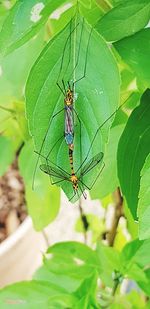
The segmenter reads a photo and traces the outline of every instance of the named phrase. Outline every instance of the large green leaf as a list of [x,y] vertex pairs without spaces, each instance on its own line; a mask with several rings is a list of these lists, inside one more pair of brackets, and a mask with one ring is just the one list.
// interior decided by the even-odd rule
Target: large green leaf
[[10,139],[4,136],[0,136],[0,176],[2,176],[7,170],[7,169],[12,162],[15,156],[15,151],[13,143]]
[[35,178],[34,191],[32,185],[34,174],[35,166],[37,159],[36,155],[33,152],[33,146],[30,140],[24,146],[19,157],[19,165],[20,171],[25,183],[25,188],[26,200],[29,213],[32,218],[34,226],[37,230],[40,230],[54,220],[58,213],[60,205],[60,196],[59,189],[50,185],[49,179],[41,172],[38,170]]
[[1,290],[0,291],[0,307],[3,309],[7,309],[12,308],[16,309],[20,307],[27,309],[37,309],[40,305],[42,309],[54,308],[58,308],[62,309],[66,307],[74,307],[77,299],[73,295],[69,295],[64,289],[46,282],[42,281],[32,281],[28,282],[22,282],[11,285]]
[[150,63],[149,59],[150,51],[150,28],[148,28],[142,30],[134,35],[124,39],[118,42],[114,43],[114,45],[124,61],[129,65],[136,75],[138,80],[139,84],[141,84],[142,89],[146,89],[146,88],[150,87]]
[[120,139],[118,147],[118,175],[122,191],[127,201],[128,206],[134,218],[137,218],[137,213],[136,215],[138,200],[138,196],[140,185],[140,172],[144,163],[146,158],[150,151],[150,145],[149,141],[150,137],[150,121],[149,123],[150,115],[150,90],[148,89],[141,98],[141,103],[132,113],[128,121],[124,131]]
[[[27,83],[26,92],[26,98],[27,114],[30,130],[35,142],[36,149],[39,153],[44,137],[46,136],[42,150],[42,155],[46,157],[56,142],[56,144],[49,158],[54,163],[70,173],[70,169],[68,153],[68,149],[63,138],[64,132],[64,111],[52,119],[52,116],[64,108],[64,99],[62,94],[56,83],[59,77],[59,84],[63,78],[67,86],[68,79],[72,84],[71,80],[74,79],[72,72],[74,68],[74,61],[78,60],[74,73],[77,79],[83,76],[86,62],[87,59],[87,64],[85,77],[76,84],[76,96],[75,109],[79,116],[81,123],[81,141],[80,138],[80,121],[76,119],[74,146],[74,169],[77,170],[85,157],[95,135],[96,130],[116,109],[118,104],[120,80],[117,66],[112,54],[106,44],[95,30],[91,32],[91,28],[81,18],[70,35],[70,24],[68,24],[64,30],[52,40],[47,45],[36,62],[32,69]],[[103,151],[103,142],[107,140],[108,132],[113,119],[107,122],[103,128],[102,133],[97,134],[94,142],[86,162],[94,155]],[[63,189],[69,198],[73,195],[72,185],[68,181],[61,184]],[[84,178],[85,183],[89,184],[95,179],[96,175],[99,171],[99,166],[97,170],[91,171],[89,177]],[[75,60],[74,55],[78,56],[78,49],[80,57]],[[70,58],[70,47],[73,52]],[[82,30],[83,25],[82,40],[80,35]],[[62,56],[63,61],[61,66]],[[50,119],[52,121],[50,126]]]
[[138,210],[139,222],[139,238],[141,239],[145,239],[150,237],[150,227],[149,223],[150,213],[150,189],[149,185],[150,173],[150,154],[149,154],[142,169],[141,174],[141,178],[139,196]]
[[41,0],[43,1],[34,0],[26,1],[22,0],[18,0],[14,6],[13,6],[5,20],[0,33],[0,53],[4,55],[11,52],[25,43],[39,31],[45,23],[52,12],[65,2],[65,0]]
[[142,0],[144,1],[138,0],[127,0],[129,1],[122,2],[116,7],[111,10],[106,14],[102,17],[96,25],[96,28],[104,38],[108,41],[116,41],[121,39],[127,36],[129,36],[137,32],[146,26],[150,18],[150,1],[148,0]]

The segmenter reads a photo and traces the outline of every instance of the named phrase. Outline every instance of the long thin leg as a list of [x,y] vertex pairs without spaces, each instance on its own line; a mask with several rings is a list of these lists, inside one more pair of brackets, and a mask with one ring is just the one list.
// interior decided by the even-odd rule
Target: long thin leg
[[79,180],[82,184],[84,186],[89,190],[91,189],[80,179]]
[[72,76],[77,66],[78,66],[80,53],[81,45],[82,37],[83,33],[84,19],[83,17],[83,19],[82,26],[80,35],[79,44],[77,56],[77,59],[74,67],[72,73],[71,71],[71,76]]
[[57,80],[57,84],[58,82],[62,71],[64,58],[65,54],[66,47],[69,39],[70,39],[70,37],[77,27],[78,27],[79,23],[71,30],[71,31],[65,43],[63,51],[62,59],[61,60],[60,70]]
[[52,122],[54,118],[55,117],[64,110],[64,108],[62,109],[52,116],[52,117],[49,122],[48,127],[47,129],[41,145],[39,152],[38,151],[39,156],[36,162],[33,175],[32,188],[34,191],[34,184],[36,172],[40,156],[42,152],[43,147],[48,133]]
[[65,97],[65,92],[64,91],[61,87],[58,82],[56,84],[59,88]]
[[62,182],[65,181],[64,179],[56,182],[52,182],[52,185],[54,185]]
[[76,193],[75,189],[74,191],[74,195],[68,200],[70,201],[75,197]]
[[85,65],[84,69],[83,76],[82,76],[73,82],[73,87],[74,89],[74,85],[78,82],[82,80],[82,79],[86,77],[87,63],[88,52],[90,41],[91,36],[93,29],[94,28],[92,28],[89,35],[87,46],[85,58]]
[[84,188],[83,190],[79,183],[78,182],[78,184],[84,198],[85,198],[86,200],[87,196],[84,191]]
[[48,159],[49,159],[49,157],[51,153],[59,141],[63,138],[64,138],[64,133],[63,136],[62,136],[55,142],[53,146],[48,153],[45,158]]

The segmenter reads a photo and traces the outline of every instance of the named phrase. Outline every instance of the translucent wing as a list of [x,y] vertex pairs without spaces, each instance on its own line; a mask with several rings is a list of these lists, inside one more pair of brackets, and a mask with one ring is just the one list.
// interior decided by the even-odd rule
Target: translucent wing
[[85,164],[81,170],[81,176],[83,176],[89,172],[91,170],[99,163],[100,163],[104,155],[101,151],[100,153],[99,153],[96,155],[90,160]]
[[53,177],[56,177],[61,179],[68,180],[68,176],[66,172],[66,175],[65,172],[61,170],[58,169],[58,168],[51,166],[47,164],[42,164],[41,166],[40,164],[40,169],[45,173]]

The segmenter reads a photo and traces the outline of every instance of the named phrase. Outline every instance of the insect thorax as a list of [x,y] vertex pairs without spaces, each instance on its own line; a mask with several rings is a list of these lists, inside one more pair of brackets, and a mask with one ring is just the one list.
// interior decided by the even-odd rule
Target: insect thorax
[[72,105],[73,105],[74,99],[73,91],[69,88],[68,89],[66,93],[66,95],[64,101],[65,105],[69,106]]

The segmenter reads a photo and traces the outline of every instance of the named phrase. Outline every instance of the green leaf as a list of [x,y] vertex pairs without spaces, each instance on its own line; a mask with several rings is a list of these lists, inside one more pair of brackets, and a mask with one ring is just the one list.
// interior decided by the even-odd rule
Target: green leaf
[[[147,282],[140,280],[142,281],[138,281],[138,284],[141,289],[146,293],[146,295],[150,296],[150,269],[146,269],[145,271],[146,279],[147,277]],[[149,308],[148,306],[147,308]]]
[[[101,268],[96,252],[91,249],[85,245],[81,243],[73,242],[61,242],[63,243],[58,243],[49,248],[47,251],[50,255],[44,257],[44,266],[36,272],[35,279],[44,280],[56,285],[62,287],[70,293],[74,292],[81,289],[83,291],[86,287],[87,289],[86,280],[90,280],[89,277],[95,278],[101,270]],[[92,279],[96,283],[96,279]]]
[[114,271],[114,270],[118,270],[121,268],[120,263],[120,253],[116,250],[114,248],[108,247],[100,243],[98,243],[97,248],[97,252],[99,259],[100,264],[102,268],[102,273],[101,271],[100,277],[103,283],[107,286],[112,287],[113,285],[113,280],[112,275]]
[[150,238],[150,227],[149,223],[150,213],[150,189],[149,185],[150,173],[150,154],[149,154],[141,171],[141,178],[139,196],[138,210],[139,224],[139,237],[141,240],[144,239]]
[[38,170],[36,174],[34,190],[33,191],[32,184],[37,156],[33,152],[33,146],[30,139],[30,141],[26,143],[21,152],[19,158],[19,165],[20,171],[25,183],[25,190],[27,205],[29,213],[32,218],[34,226],[38,231],[42,229],[55,219],[58,213],[60,205],[60,196],[58,189],[55,187],[50,185],[49,180],[44,174],[39,171]]
[[[94,269],[98,269],[99,272],[101,268],[97,254],[97,253],[89,247],[83,244],[78,242],[69,241],[67,242],[63,242],[55,244],[52,246],[48,248],[47,253],[49,253],[57,256],[58,253],[58,255],[62,254],[73,260],[77,259],[81,262],[81,266],[83,262],[83,264],[86,264]],[[80,265],[80,263],[76,262],[75,263],[76,266]]]
[[[55,273],[56,266],[55,259],[52,261],[45,261],[45,265],[44,265],[39,269],[37,271],[34,276],[34,279],[43,281],[50,282],[50,284],[54,284],[61,287],[67,291],[65,292],[71,293],[75,292],[79,287],[84,279],[83,277],[77,275],[76,277],[71,274],[73,273],[67,273],[69,274],[64,273],[63,275],[62,271],[57,273],[56,271]],[[57,259],[58,266],[59,268],[59,262],[62,263],[63,256],[62,254],[62,259],[60,255],[60,260]],[[53,266],[55,267],[53,270]],[[71,264],[73,267],[72,263]],[[61,263],[60,266],[61,268]]]
[[134,0],[127,0],[129,1],[122,2],[117,6],[111,10],[100,19],[96,26],[96,28],[104,38],[108,41],[117,41],[123,38],[131,35],[137,32],[146,26],[150,18],[150,4],[149,0],[138,0],[132,1]]
[[130,269],[131,269],[134,264],[136,264],[142,269],[146,268],[150,263],[150,257],[148,253],[150,249],[150,240],[141,241],[137,240],[134,240],[126,245],[123,249],[121,253],[121,264],[124,270],[122,271],[125,273]]
[[[70,46],[77,56],[79,46],[80,48],[79,58],[74,72],[77,80],[83,76],[86,63],[86,52],[87,54],[87,59],[86,76],[76,84],[76,93],[77,99],[75,103],[75,109],[79,116],[81,123],[81,138],[74,138],[74,169],[77,170],[86,156],[98,127],[116,110],[118,102],[120,80],[117,66],[112,54],[106,44],[95,30],[91,31],[91,27],[86,24],[83,20],[79,18],[79,24],[76,25],[76,32],[70,34],[70,25],[69,23],[63,31],[47,44],[31,71],[27,84],[26,91],[26,98],[27,114],[30,130],[35,142],[36,149],[39,153],[44,139],[44,145],[42,149],[42,154],[45,158],[49,153],[52,148],[53,150],[48,158],[56,165],[59,166],[70,174],[70,168],[68,150],[64,137],[64,98],[56,83],[59,78],[59,85],[63,78],[67,88],[68,86],[67,81],[72,82],[74,67],[74,56],[69,54]],[[102,151],[104,142],[107,140],[109,128],[114,118],[107,122],[101,133],[97,134],[87,161]],[[66,181],[60,184],[67,195],[70,199],[74,194],[71,182]],[[99,168],[93,170],[84,179],[87,184],[95,179],[96,175],[99,171]],[[80,136],[80,122],[76,118],[76,136]],[[83,35],[81,40],[79,35],[82,28],[83,24]],[[60,70],[62,56],[63,60],[62,70]],[[52,118],[56,113],[60,113],[56,117]],[[70,35],[72,45],[70,45]],[[89,121],[89,113],[91,117]]]
[[3,55],[7,54],[11,52],[25,43],[37,33],[43,26],[52,12],[65,2],[65,0],[41,0],[43,1],[36,0],[32,0],[28,1],[18,0],[14,6],[13,6],[5,20],[0,33],[0,51]]
[[[58,308],[63,309],[64,307],[64,303],[72,307],[76,304],[75,303],[76,298],[73,296],[68,297],[67,293],[61,288],[43,281],[31,281],[29,282],[22,282],[11,285],[1,290],[0,291],[0,307],[3,308],[8,309],[11,307],[15,309],[16,308],[22,307],[26,309],[37,309],[40,303],[40,305],[42,309],[53,308]],[[59,307],[55,307],[56,303],[58,305],[59,303]],[[63,303],[62,307],[60,304]],[[60,298],[60,303],[59,301]]]
[[[19,99],[19,100],[23,98],[25,89],[25,83],[28,75],[32,66],[40,52],[43,47],[44,35],[43,31],[41,31],[37,37],[32,40],[5,57],[0,61],[1,74],[0,79],[0,103],[3,105],[13,101],[14,100]],[[17,66],[16,63],[16,59],[17,61]]]
[[110,138],[108,143],[106,147],[106,151],[104,157],[104,161],[105,165],[104,169],[97,182],[95,186],[92,190],[90,196],[91,194],[92,199],[94,199],[99,198],[99,199],[103,198],[114,191],[118,185],[119,181],[118,182],[117,171],[117,159],[116,161],[117,156],[117,152],[118,142],[119,140],[124,127],[124,125],[121,125],[111,128],[110,133]]
[[97,308],[96,303],[98,302],[96,301],[97,295],[97,282],[98,278],[96,272],[94,272],[94,273],[84,280],[82,284],[78,290],[76,291],[75,295],[77,295],[80,300],[76,305],[75,309],[81,308],[85,309],[89,307],[90,308]]
[[12,162],[14,159],[15,155],[15,151],[13,143],[10,139],[4,136],[0,136],[0,176],[2,176],[7,170],[9,166]]
[[140,172],[144,163],[146,158],[150,151],[150,146],[149,142],[150,134],[150,126],[149,122],[150,116],[150,90],[148,89],[141,98],[141,104],[131,114],[127,123],[124,131],[120,139],[118,147],[118,175],[122,191],[127,201],[128,206],[134,218],[137,218],[137,215],[138,195],[140,187]]
[[149,87],[150,83],[150,63],[149,59],[150,49],[150,28],[148,28],[142,30],[136,34],[120,41],[115,43],[114,45],[124,61],[129,65],[136,75],[138,81],[141,85],[142,89],[144,89],[144,90]]

